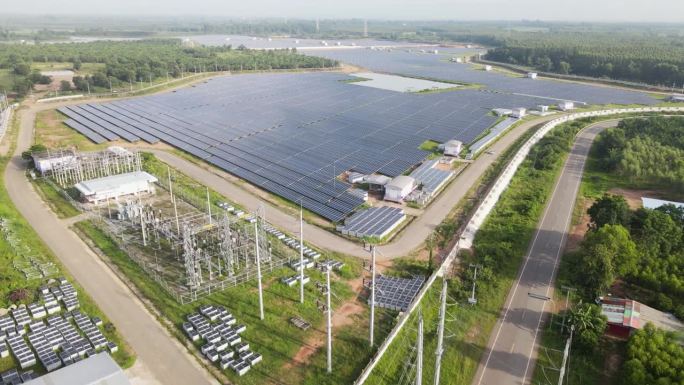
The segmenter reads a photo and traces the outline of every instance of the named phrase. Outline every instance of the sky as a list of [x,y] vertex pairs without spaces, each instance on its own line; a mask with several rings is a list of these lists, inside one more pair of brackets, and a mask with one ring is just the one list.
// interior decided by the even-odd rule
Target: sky
[[83,15],[87,14],[108,15],[137,15],[180,16],[184,15],[245,18],[262,17],[311,18],[354,18],[406,20],[523,20],[618,22],[665,22],[684,23],[684,0],[488,0],[251,0],[46,0],[13,1],[3,0],[2,11],[9,14],[31,14],[35,15],[56,14]]

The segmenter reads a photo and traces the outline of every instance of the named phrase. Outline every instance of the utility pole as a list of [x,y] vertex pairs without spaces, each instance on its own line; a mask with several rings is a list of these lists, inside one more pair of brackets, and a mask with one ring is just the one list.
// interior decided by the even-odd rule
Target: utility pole
[[562,321],[561,329],[561,333],[563,333],[565,327],[566,317],[567,313],[569,309],[569,298],[570,292],[575,291],[576,291],[576,289],[571,287],[563,286],[560,288],[565,291],[566,291],[565,312],[564,310]]
[[424,322],[422,312],[419,315],[418,332],[417,349],[416,368],[416,372],[415,385],[422,385],[423,356],[423,332]]
[[474,305],[477,303],[477,299],[475,297],[475,293],[477,274],[477,270],[480,266],[481,265],[476,265],[470,264],[470,267],[474,267],[474,272],[472,289],[472,293],[470,298],[468,298],[468,302],[472,305]]
[[262,279],[260,261],[259,236],[258,224],[258,220],[254,224],[255,234],[256,261],[257,267],[258,288],[259,298],[259,308],[260,320],[264,321],[264,311],[263,298],[262,283]]
[[300,252],[300,264],[299,268],[300,276],[300,303],[304,304],[304,263],[303,240],[303,210],[302,205],[300,199],[300,246],[299,244]]
[[434,385],[439,385],[440,381],[441,360],[444,351],[443,344],[446,310],[447,286],[447,280],[443,278],[443,283],[441,295],[440,300],[440,307],[438,331],[437,347],[435,352],[436,358],[435,364]]
[[568,379],[569,377],[569,355],[573,336],[574,330],[574,324],[570,328],[570,335],[567,341],[566,340],[566,345],[564,350],[564,354],[560,370],[559,376],[558,385],[562,385],[565,377],[566,369],[567,367]]
[[326,297],[326,302],[322,304],[321,300],[317,300],[317,305],[319,310],[326,312],[327,316],[327,364],[327,372],[332,373],[332,319],[331,296],[331,284],[330,277],[331,267],[328,263],[326,266],[326,285],[324,286],[320,283],[316,283],[319,289]]
[[175,221],[177,230],[177,233],[180,234],[180,230],[178,213],[176,200],[173,194],[172,180],[171,179],[170,168],[167,164],[167,170],[169,186],[170,197],[172,201],[174,208]]
[[376,273],[375,269],[376,261],[375,245],[371,245],[371,282],[370,305],[370,332],[369,337],[370,347],[374,346],[374,329],[375,307],[375,292],[376,286],[375,281],[376,277]]
[[146,238],[146,234],[144,218],[144,212],[142,202],[140,196],[139,197],[139,205],[140,221],[142,233],[143,242],[143,246],[147,246]]
[[331,268],[329,264],[326,273],[327,297],[326,301],[327,313],[327,372],[330,373],[332,372],[332,323],[331,292],[330,274]]
[[206,188],[207,206],[208,210],[208,214],[209,224],[212,224],[212,217],[211,208],[209,190],[207,186]]

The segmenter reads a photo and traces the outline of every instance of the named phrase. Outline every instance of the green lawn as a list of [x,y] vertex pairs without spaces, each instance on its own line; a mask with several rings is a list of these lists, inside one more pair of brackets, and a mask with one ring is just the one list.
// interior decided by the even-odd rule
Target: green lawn
[[[325,349],[319,349],[311,357],[311,364],[305,366],[294,364],[290,362],[301,346],[314,336],[321,336],[324,329],[324,316],[316,307],[315,298],[321,297],[314,284],[306,285],[306,302],[302,305],[298,303],[298,289],[280,283],[280,277],[293,275],[294,271],[288,268],[280,268],[264,279],[264,296],[266,316],[265,322],[258,319],[258,298],[255,282],[214,293],[192,304],[181,305],[145,273],[104,233],[92,222],[86,221],[75,224],[106,256],[111,263],[167,318],[177,327],[173,332],[181,340],[186,341],[179,328],[185,317],[203,304],[224,305],[232,312],[239,322],[247,325],[247,331],[242,335],[254,351],[262,353],[265,359],[244,377],[238,377],[231,371],[214,370],[229,380],[238,384],[256,384],[273,383],[296,384],[347,384],[352,382],[368,360],[372,352],[367,343],[368,311],[364,305],[362,312],[352,316],[349,324],[335,330],[334,347],[334,374],[328,375],[325,371]],[[333,308],[337,309],[344,302],[351,300],[355,295],[344,276],[355,277],[360,274],[361,266],[358,261],[347,260],[348,270],[342,274],[333,274]],[[378,319],[378,339],[384,338],[391,324],[392,313],[380,311]],[[304,332],[291,325],[289,319],[293,316],[300,316],[312,323],[314,330]],[[312,277],[312,282],[324,280],[323,274],[314,269],[306,272]]]
[[439,143],[435,141],[431,140],[426,140],[426,141],[422,143],[419,147],[420,150],[431,152],[434,152],[438,150]]
[[51,208],[55,212],[59,218],[70,218],[79,215],[81,212],[70,203],[54,186],[43,179],[40,178],[33,181],[33,185],[41,196],[41,197]]

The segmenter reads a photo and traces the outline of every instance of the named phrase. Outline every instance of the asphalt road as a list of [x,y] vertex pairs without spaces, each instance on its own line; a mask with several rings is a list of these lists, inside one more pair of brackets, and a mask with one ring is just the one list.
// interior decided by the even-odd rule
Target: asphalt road
[[138,379],[138,383],[173,385],[200,385],[217,383],[181,345],[158,322],[130,290],[89,248],[78,236],[66,227],[51,211],[32,188],[24,173],[26,168],[25,163],[21,158],[21,152],[28,148],[32,142],[32,136],[36,110],[46,108],[42,106],[21,110],[21,125],[16,152],[5,172],[5,183],[10,197],[21,213],[71,274],[95,301],[131,346],[149,373],[149,377]]
[[[557,114],[521,123],[503,135],[461,173],[450,184],[424,211],[422,215],[415,219],[390,242],[377,248],[379,253],[378,260],[384,260],[405,256],[422,245],[425,240],[478,181],[486,171],[510,145],[531,128],[541,123],[554,119]],[[266,219],[277,227],[293,234],[299,234],[299,220],[280,208],[266,202],[247,187],[237,185],[231,181],[232,177],[223,171],[209,166],[203,167],[176,155],[162,150],[151,150],[156,156],[173,167],[197,180],[207,186],[252,211],[256,210],[262,205],[266,211]],[[313,224],[305,223],[304,236],[306,241],[324,249],[368,259],[370,254],[359,245]]]
[[536,344],[539,332],[546,320],[547,301],[529,297],[529,292],[540,296],[553,297],[554,283],[560,258],[566,243],[568,231],[588,152],[596,135],[606,128],[617,125],[618,120],[609,120],[591,125],[579,133],[558,179],[522,265],[517,279],[508,295],[501,315],[490,338],[473,381],[473,385],[510,385],[529,384],[534,370],[538,346]]

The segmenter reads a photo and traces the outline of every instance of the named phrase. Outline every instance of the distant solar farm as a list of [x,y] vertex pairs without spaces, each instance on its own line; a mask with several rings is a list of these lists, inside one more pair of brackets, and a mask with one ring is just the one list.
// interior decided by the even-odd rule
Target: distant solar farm
[[296,203],[334,222],[339,222],[364,203],[364,198],[350,191],[352,185],[339,177],[348,171],[394,177],[402,174],[424,161],[429,153],[418,148],[426,139],[441,143],[455,139],[467,144],[473,142],[498,120],[490,112],[492,108],[531,108],[541,104],[552,104],[552,99],[597,103],[650,104],[656,100],[642,93],[567,83],[515,78],[476,70],[467,65],[457,65],[438,60],[438,55],[414,54],[401,51],[384,52],[363,49],[327,50],[323,55],[365,66],[374,70],[483,84],[489,88],[437,93],[404,93],[359,86],[350,82],[354,77],[338,73],[261,74],[218,77],[194,86],[168,93],[100,104],[89,104],[59,108],[68,118],[65,123],[97,143],[121,139],[129,141],[164,142],[200,158],[263,189]]

